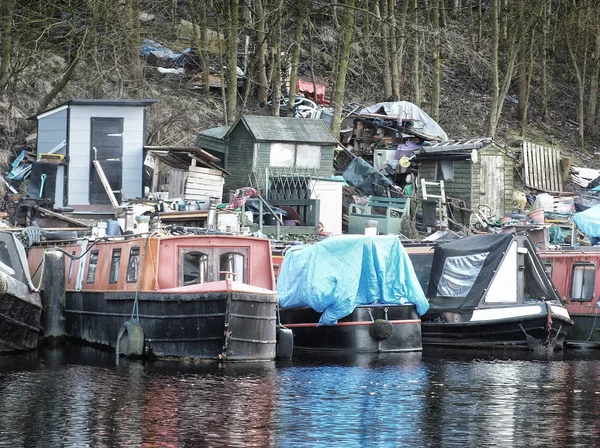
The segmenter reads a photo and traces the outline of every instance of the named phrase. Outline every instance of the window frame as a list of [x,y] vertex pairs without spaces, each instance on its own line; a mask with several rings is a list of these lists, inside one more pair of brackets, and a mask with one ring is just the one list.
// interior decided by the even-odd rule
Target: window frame
[[[122,252],[121,248],[114,248],[112,251],[111,258],[109,276],[109,284],[114,284],[118,283],[120,275],[121,265],[121,260]],[[117,263],[114,263],[116,259]],[[117,267],[115,270],[115,265]]]
[[[126,273],[125,277],[126,283],[137,283],[139,277],[140,261],[140,246],[131,246],[129,252],[129,256],[128,260]],[[138,251],[135,255],[137,259],[137,266],[134,278],[130,280],[129,274],[132,264],[133,259],[134,251]]]
[[[570,301],[573,302],[584,303],[593,301],[594,295],[596,271],[596,263],[590,262],[576,262],[572,264],[569,292]],[[573,290],[575,283],[574,284],[575,273],[577,268],[585,268],[587,267],[591,267],[592,276],[591,289],[589,296],[589,298],[584,298],[580,297],[576,298],[573,295],[574,290]],[[585,273],[588,269],[583,269],[582,283],[580,287],[581,291],[580,296],[583,295],[585,284]]]
[[[455,167],[454,160],[437,160],[435,168],[435,181],[437,182],[442,181],[446,182],[450,181],[454,181],[455,177]],[[450,164],[451,170],[451,177],[445,178],[443,169],[441,164]]]
[[[97,269],[99,258],[99,250],[95,249],[97,250],[92,250],[88,259],[86,277],[86,282],[87,284],[91,284],[95,283],[96,273],[97,273]],[[92,265],[92,260],[96,261],[93,263],[94,267],[92,278],[90,280],[90,268]]]
[[[191,248],[179,248],[178,267],[178,287],[207,283],[211,282],[213,268],[211,268],[213,263],[214,257],[212,249],[201,247]],[[206,270],[206,281],[202,282],[188,283],[185,282],[185,257],[190,254],[197,254],[195,253],[206,256],[207,269]]]
[[[323,152],[323,146],[314,144],[279,142],[272,142],[269,147],[269,166],[276,168],[289,168],[312,169],[320,169]],[[283,147],[293,147],[293,165],[274,164],[272,158],[273,150],[277,148],[277,144]],[[315,164],[298,165],[298,150],[302,147],[310,147],[318,150],[318,157],[309,157],[308,161],[315,161]]]
[[[247,284],[248,274],[248,270],[247,251],[245,250],[229,248],[217,250],[219,267],[218,278],[219,281],[223,281],[227,278],[227,274],[222,273],[221,269],[222,257],[231,254],[236,255],[242,257],[242,279],[238,278],[237,274],[232,276],[233,281],[239,282]],[[222,275],[225,278],[221,278]]]

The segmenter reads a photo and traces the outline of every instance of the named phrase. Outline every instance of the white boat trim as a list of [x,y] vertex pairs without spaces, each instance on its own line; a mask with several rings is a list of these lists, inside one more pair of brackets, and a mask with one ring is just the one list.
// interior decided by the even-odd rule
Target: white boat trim
[[560,316],[565,318],[566,319],[570,319],[570,316],[567,310],[564,306],[560,305],[551,304],[550,307],[551,307],[551,311],[552,313]]
[[494,321],[511,318],[525,316],[531,316],[545,314],[542,305],[519,305],[521,306],[499,307],[484,309],[478,309],[474,310],[470,322],[490,321]]

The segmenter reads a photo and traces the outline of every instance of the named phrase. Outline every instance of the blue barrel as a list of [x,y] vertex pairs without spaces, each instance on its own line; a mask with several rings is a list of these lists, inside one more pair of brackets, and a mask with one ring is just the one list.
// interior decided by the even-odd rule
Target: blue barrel
[[109,236],[119,236],[120,234],[120,226],[117,220],[108,220],[107,222],[106,235]]

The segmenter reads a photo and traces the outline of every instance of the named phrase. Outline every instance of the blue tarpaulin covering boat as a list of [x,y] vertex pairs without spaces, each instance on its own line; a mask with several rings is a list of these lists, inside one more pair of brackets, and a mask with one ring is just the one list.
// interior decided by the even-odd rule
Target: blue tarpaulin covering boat
[[350,315],[358,306],[371,304],[392,305],[413,304],[420,316],[428,310],[429,306],[409,258],[397,236],[379,236],[345,235],[328,238],[316,244],[294,248],[286,254],[278,279],[277,288],[280,308],[287,309],[309,307],[321,314],[318,325],[335,325],[338,320]]

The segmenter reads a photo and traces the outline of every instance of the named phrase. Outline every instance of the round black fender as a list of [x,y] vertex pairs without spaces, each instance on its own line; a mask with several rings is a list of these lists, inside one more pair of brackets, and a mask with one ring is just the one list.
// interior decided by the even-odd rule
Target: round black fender
[[392,324],[388,320],[382,319],[377,319],[369,326],[369,333],[372,338],[376,340],[384,340],[389,339],[392,335],[394,329]]

